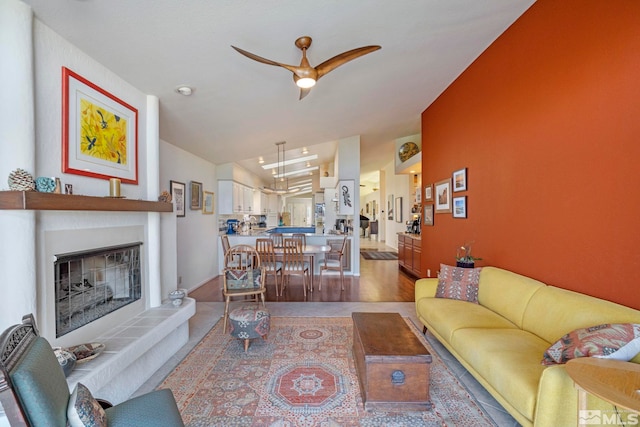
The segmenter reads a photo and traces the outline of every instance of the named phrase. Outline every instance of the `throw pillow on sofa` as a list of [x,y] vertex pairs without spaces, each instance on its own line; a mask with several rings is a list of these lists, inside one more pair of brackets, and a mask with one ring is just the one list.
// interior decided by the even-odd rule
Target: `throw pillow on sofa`
[[628,361],[640,353],[640,324],[603,324],[585,328],[577,329],[563,336],[545,351],[542,362],[543,365],[562,364],[573,358],[584,357],[594,357]]
[[462,268],[441,264],[438,284],[435,297],[453,299],[466,301],[478,304],[478,290],[481,267],[475,268]]

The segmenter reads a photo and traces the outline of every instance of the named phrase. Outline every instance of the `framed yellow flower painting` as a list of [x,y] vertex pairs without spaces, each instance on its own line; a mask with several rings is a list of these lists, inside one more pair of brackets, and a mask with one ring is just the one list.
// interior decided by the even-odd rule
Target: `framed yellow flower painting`
[[62,113],[63,143],[62,150],[63,172],[103,179],[120,178],[123,183],[138,184],[137,140],[138,136],[138,110],[130,105],[67,68],[62,67],[63,98]]

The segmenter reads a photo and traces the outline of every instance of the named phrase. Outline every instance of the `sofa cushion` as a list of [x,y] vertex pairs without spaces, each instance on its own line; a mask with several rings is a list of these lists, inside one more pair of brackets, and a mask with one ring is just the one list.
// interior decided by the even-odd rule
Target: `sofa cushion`
[[542,364],[546,365],[566,363],[570,359],[582,357],[593,357],[606,358],[625,361],[629,361],[640,352],[640,324],[630,324],[604,324],[575,330],[565,335],[549,347],[543,354]]
[[[543,283],[525,276],[502,269],[494,267],[483,267],[480,276],[480,280],[478,298],[479,303],[498,313],[522,329],[523,316],[530,299],[539,289],[547,286]],[[552,343],[557,337],[547,341]]]
[[472,326],[478,328],[492,328],[501,329],[516,328],[516,326],[500,315],[491,311],[480,305],[458,300],[439,298],[422,298],[416,302],[417,311],[422,320],[426,322],[428,327],[450,343],[452,333],[461,328],[466,328]]
[[478,286],[481,268],[462,268],[441,264],[440,269],[438,285],[436,292],[436,298],[446,298],[466,301],[478,304]]
[[77,383],[69,399],[67,410],[67,425],[71,427],[107,427],[107,418],[104,410],[96,399],[92,395],[89,389],[81,383]]
[[549,343],[530,333],[519,329],[488,329],[467,328],[458,330],[453,334],[452,345],[458,353],[482,378],[481,383],[494,389],[521,414],[529,420],[533,420],[540,377],[546,367],[540,364],[540,353],[548,347]]

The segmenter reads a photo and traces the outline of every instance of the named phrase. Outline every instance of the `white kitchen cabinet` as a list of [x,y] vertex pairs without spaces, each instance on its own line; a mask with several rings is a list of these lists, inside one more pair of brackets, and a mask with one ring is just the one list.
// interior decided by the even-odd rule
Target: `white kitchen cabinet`
[[232,181],[220,180],[218,183],[218,198],[219,214],[234,214],[247,212],[253,204],[253,201],[247,201],[247,195],[253,196],[253,190],[250,188]]

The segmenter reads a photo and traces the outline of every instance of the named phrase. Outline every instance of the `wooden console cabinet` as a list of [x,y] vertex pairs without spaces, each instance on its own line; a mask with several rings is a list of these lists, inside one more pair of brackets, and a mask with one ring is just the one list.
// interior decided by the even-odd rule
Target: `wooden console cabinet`
[[417,277],[422,277],[421,264],[421,239],[419,235],[408,234],[404,233],[398,233],[398,260],[399,268],[404,268],[406,272],[407,272]]

